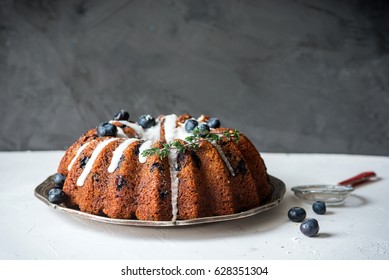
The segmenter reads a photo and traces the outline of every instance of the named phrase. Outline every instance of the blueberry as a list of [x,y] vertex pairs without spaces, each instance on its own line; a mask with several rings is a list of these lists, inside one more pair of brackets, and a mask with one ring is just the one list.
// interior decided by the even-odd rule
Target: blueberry
[[114,117],[113,119],[116,120],[124,120],[128,121],[130,116],[128,112],[123,110],[120,110]]
[[208,125],[204,123],[202,123],[197,126],[197,127],[200,137],[205,138],[206,138],[207,135],[210,131],[210,129]]
[[303,208],[299,207],[292,207],[288,212],[288,217],[291,221],[296,222],[302,222],[306,217],[306,212]]
[[193,119],[190,119],[186,121],[185,124],[185,128],[186,132],[190,133],[195,128],[198,126],[198,122],[197,121]]
[[58,173],[56,173],[53,179],[55,184],[60,187],[62,187],[65,181],[66,177],[65,175]]
[[204,138],[210,131],[210,129],[208,125],[203,123],[202,123],[197,126],[198,130],[200,136]]
[[219,128],[221,124],[219,120],[220,119],[215,118],[211,118],[208,122],[208,126],[211,128]]
[[125,178],[121,175],[117,175],[116,178],[116,182],[117,190],[119,190],[119,191],[123,189],[123,188],[127,183]]
[[150,115],[142,115],[138,120],[138,124],[145,129],[151,127],[157,124],[156,123],[155,118]]
[[110,136],[116,136],[117,134],[117,130],[116,126],[110,123],[101,123],[97,128],[97,132],[99,137]]
[[312,207],[313,211],[317,214],[322,215],[326,213],[326,206],[325,202],[321,201],[317,201],[313,203]]
[[85,156],[80,160],[80,162],[79,167],[82,168],[84,168],[86,165],[89,159],[89,157]]
[[65,194],[61,189],[57,188],[52,188],[48,193],[48,200],[53,203],[58,204],[62,203],[65,199]]
[[169,195],[169,191],[167,190],[161,190],[160,193],[160,199],[164,199]]
[[305,235],[309,237],[313,237],[317,235],[319,231],[319,225],[317,220],[312,218],[313,219],[309,219],[301,223],[300,227],[300,231]]

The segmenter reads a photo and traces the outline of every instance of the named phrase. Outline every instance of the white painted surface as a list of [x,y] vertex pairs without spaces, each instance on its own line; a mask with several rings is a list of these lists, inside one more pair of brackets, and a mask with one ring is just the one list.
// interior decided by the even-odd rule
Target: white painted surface
[[[146,228],[103,224],[74,218],[50,208],[33,196],[34,188],[55,171],[63,152],[0,152],[1,183],[0,188],[0,259],[389,259],[389,186],[388,181],[389,157],[337,155],[299,154],[263,154],[270,174],[283,180],[287,187],[284,201],[277,207],[267,212],[246,219],[206,225],[174,228]],[[335,183],[366,170],[373,170],[381,177],[380,181],[358,187],[342,207],[328,207],[328,214],[321,216],[314,214],[310,205],[294,197],[289,188],[296,185],[315,183]],[[316,238],[309,238],[302,235],[299,230],[299,224],[291,222],[287,219],[287,210],[293,206],[303,206],[307,211],[308,217],[318,218],[322,233]]]

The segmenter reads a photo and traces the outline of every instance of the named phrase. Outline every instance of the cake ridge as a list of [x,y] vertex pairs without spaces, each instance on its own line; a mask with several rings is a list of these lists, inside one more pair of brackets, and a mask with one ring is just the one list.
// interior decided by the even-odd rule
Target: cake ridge
[[125,150],[130,144],[136,141],[139,141],[139,139],[135,138],[131,138],[127,139],[122,143],[114,150],[112,159],[108,168],[108,172],[111,173],[113,173],[116,169]]
[[232,176],[235,176],[235,173],[233,167],[232,167],[230,162],[226,156],[224,152],[220,146],[221,145],[219,145],[213,141],[211,143],[216,149],[224,162],[229,170]]
[[82,144],[77,151],[75,156],[73,158],[69,164],[67,169],[69,170],[67,171],[70,171],[74,163],[78,157],[82,152],[90,143],[91,142],[87,142],[83,144]]
[[83,171],[77,180],[77,186],[83,186],[86,179],[93,167],[93,165],[95,161],[99,155],[102,150],[111,142],[119,140],[116,138],[109,138],[111,139],[107,139],[102,142],[99,143],[95,148]]

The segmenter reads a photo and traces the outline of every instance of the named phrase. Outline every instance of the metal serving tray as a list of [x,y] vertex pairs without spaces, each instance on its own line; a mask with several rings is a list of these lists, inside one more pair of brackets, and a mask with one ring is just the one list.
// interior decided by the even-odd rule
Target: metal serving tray
[[34,192],[35,196],[49,206],[53,207],[55,209],[65,213],[90,220],[112,224],[134,226],[171,227],[193,225],[226,221],[239,219],[249,217],[268,210],[280,204],[285,193],[285,184],[279,179],[270,175],[270,182],[272,190],[273,190],[271,198],[263,205],[246,211],[234,214],[228,215],[199,218],[188,220],[164,221],[151,221],[128,219],[117,219],[86,213],[75,209],[69,208],[62,204],[57,205],[52,203],[48,200],[48,193],[50,189],[54,187],[53,175],[52,175],[46,179],[46,180],[36,187]]

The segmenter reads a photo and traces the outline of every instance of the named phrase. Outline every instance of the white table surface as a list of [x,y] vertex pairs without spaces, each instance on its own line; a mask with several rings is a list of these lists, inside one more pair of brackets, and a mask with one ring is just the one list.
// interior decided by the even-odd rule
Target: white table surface
[[[389,167],[389,157],[341,155],[299,154],[284,154],[262,153],[270,174],[283,180],[287,186],[283,202],[275,208],[255,216],[239,220],[188,227],[162,228],[139,227],[104,224],[73,217],[49,207],[36,198],[33,193],[35,187],[56,171],[56,167],[63,153],[61,150],[48,152],[0,152],[0,259],[181,259],[308,259],[389,259],[389,187],[388,183]],[[300,200],[293,195],[289,188],[296,185],[316,183],[336,183],[364,171],[374,170],[381,179],[379,181],[358,187],[342,206],[327,207],[327,215],[317,215],[311,210],[311,205]],[[307,210],[307,217],[315,217],[320,223],[320,235],[314,238],[305,237],[299,230],[299,224],[288,221],[287,212],[292,206],[302,206]]]

